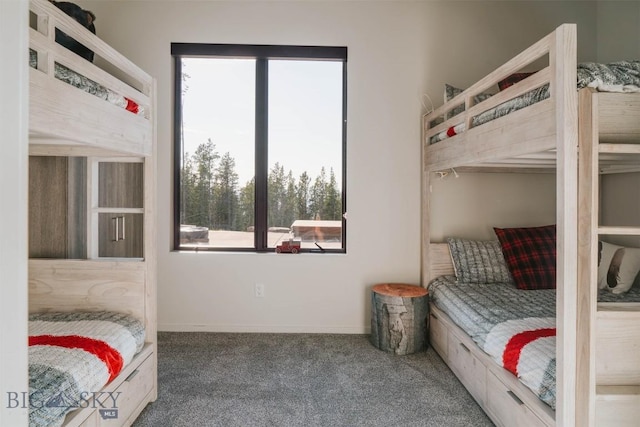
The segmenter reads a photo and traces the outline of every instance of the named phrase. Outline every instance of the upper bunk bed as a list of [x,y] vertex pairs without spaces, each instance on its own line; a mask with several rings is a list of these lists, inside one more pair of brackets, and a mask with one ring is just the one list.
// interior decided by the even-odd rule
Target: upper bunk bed
[[[30,155],[90,155],[113,156],[123,155],[144,157],[152,154],[154,133],[155,83],[153,78],[129,60],[47,0],[30,0],[30,38],[29,42],[30,80],[29,121]],[[95,64],[57,43],[56,33],[64,33],[95,53]]]
[[[567,43],[566,37],[577,37],[567,32],[568,26],[561,26],[465,90],[450,92],[450,100],[423,117],[424,170],[440,171],[452,168],[479,168],[487,172],[493,168],[535,171],[555,169],[559,139],[566,146],[577,147],[578,87],[581,99],[593,98],[595,118],[593,122],[601,145],[601,169],[605,172],[625,171],[625,164],[637,164],[637,158],[630,158],[610,144],[640,143],[640,120],[632,120],[640,115],[640,96],[627,92],[636,91],[640,81],[640,62],[610,64],[615,68],[595,63],[576,64],[575,43]],[[625,75],[625,68],[631,69],[632,75]],[[621,77],[622,81],[609,82]],[[633,147],[625,150],[633,152]]]

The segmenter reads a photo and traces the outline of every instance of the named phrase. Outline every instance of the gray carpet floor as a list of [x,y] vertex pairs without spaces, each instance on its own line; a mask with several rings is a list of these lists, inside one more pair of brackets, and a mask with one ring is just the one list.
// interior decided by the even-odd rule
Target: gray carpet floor
[[381,351],[372,346],[367,335],[179,333],[160,332],[158,336],[158,400],[146,407],[133,427],[152,426],[306,426],[338,427],[344,426],[494,426],[440,358],[432,349],[411,355],[398,356]]

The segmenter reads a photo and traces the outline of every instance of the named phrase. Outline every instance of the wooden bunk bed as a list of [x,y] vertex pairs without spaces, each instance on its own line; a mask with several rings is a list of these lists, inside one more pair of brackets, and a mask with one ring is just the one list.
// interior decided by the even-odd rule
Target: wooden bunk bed
[[[637,171],[640,161],[640,94],[598,92],[590,88],[576,90],[576,26],[564,24],[548,35],[423,118],[423,286],[440,276],[455,274],[448,244],[431,242],[429,187],[435,173],[450,170],[480,172],[548,172],[556,174],[557,275],[555,297],[556,325],[556,404],[555,411],[517,380],[515,376],[498,365],[446,314],[434,304],[430,305],[430,337],[432,345],[495,423],[502,426],[612,426],[635,425],[640,413],[640,303],[597,303],[598,239],[602,236],[618,235],[639,236],[640,227],[605,227],[599,224],[599,173]],[[550,89],[547,98],[480,125],[474,125],[474,117],[545,85]],[[542,60],[543,68],[512,86],[476,104],[477,97],[510,75],[538,67]],[[462,113],[450,117],[450,113],[462,104],[466,107]],[[449,138],[433,143],[435,137],[449,131]]]
[[[144,341],[139,352],[100,390],[85,390],[91,393],[102,392],[104,396],[117,396],[117,404],[107,407],[90,395],[73,406],[63,422],[65,426],[129,426],[145,407],[157,398],[156,259],[155,221],[156,167],[155,79],[46,0],[30,0],[30,39],[29,152],[30,156],[29,215],[29,316],[56,313],[114,313],[128,315],[144,327]],[[95,63],[89,62],[54,41],[57,28],[96,53]],[[76,81],[89,82],[90,88],[74,86]]]

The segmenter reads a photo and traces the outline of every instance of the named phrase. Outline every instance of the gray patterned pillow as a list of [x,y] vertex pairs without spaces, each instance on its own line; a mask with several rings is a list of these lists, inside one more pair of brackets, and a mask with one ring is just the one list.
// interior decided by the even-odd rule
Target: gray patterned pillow
[[455,238],[447,238],[453,264],[457,279],[463,283],[503,283],[514,284],[513,279],[510,273],[502,252],[500,242],[496,240],[488,241],[480,241]]
[[[444,99],[445,103],[452,99],[463,92],[463,90],[445,83],[445,95]],[[461,113],[466,109],[464,103],[458,106],[453,109],[448,113],[448,117],[452,117]],[[493,94],[485,93],[481,93],[474,96],[474,104],[481,102],[491,97]]]

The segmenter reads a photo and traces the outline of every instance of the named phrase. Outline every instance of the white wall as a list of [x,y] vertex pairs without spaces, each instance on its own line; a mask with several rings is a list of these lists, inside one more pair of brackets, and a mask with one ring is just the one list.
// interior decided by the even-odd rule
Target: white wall
[[493,227],[513,227],[546,225],[556,223],[555,210],[555,174],[541,174],[537,175],[494,173],[481,174],[475,173],[459,173],[457,178],[451,173],[443,179],[432,178],[431,238],[432,242],[443,242],[446,237],[461,237],[473,239],[496,239]]
[[623,60],[640,60],[640,1],[634,1],[602,1],[598,2],[598,15],[597,28],[598,37],[597,50],[597,61],[605,63]]
[[27,426],[27,408],[22,406],[20,401],[8,400],[17,393],[28,392],[27,371],[27,241],[27,187],[27,166],[28,70],[27,45],[28,0],[1,0],[0,6],[0,64],[0,172],[0,286],[0,426]]
[[[444,82],[464,87],[564,22],[577,22],[579,27],[579,59],[596,56],[596,2],[466,2],[396,1],[384,2],[312,1],[296,2],[112,1],[99,0],[79,2],[96,13],[98,34],[159,80],[159,219],[158,223],[159,289],[159,326],[161,330],[362,332],[368,331],[370,286],[379,281],[420,282],[420,139],[421,95],[427,93],[440,106]],[[171,42],[196,42],[325,45],[348,46],[348,253],[344,255],[317,255],[281,256],[273,254],[171,253],[172,95]],[[554,215],[554,185],[550,176],[535,182],[530,175],[510,175],[506,192],[496,193],[506,180],[499,175],[483,178],[492,184],[481,188],[482,181],[469,176],[434,183],[435,236],[450,234],[488,236],[491,226],[550,221]],[[446,210],[447,203],[456,207],[472,197],[477,205],[463,216]],[[266,284],[266,298],[258,299],[252,295],[255,282]],[[532,202],[526,212],[516,211],[523,198]],[[521,190],[529,186],[536,189],[527,195]],[[482,201],[484,197],[492,197],[494,205]]]
[[[378,281],[419,282],[420,233],[419,162],[420,109],[419,84],[422,74],[422,53],[426,4],[413,3],[305,2],[84,2],[97,14],[97,33],[158,78],[159,128],[159,328],[168,330],[364,332],[367,326],[368,288]],[[286,256],[273,254],[179,253],[170,251],[171,208],[172,78],[170,42],[203,42],[348,46],[348,210],[348,254],[336,254]],[[266,298],[258,299],[252,295],[255,282],[266,284]]]

